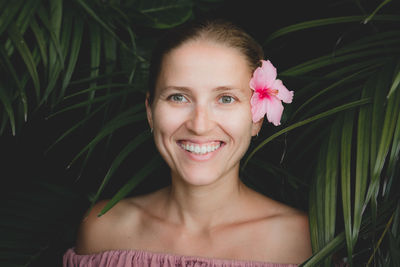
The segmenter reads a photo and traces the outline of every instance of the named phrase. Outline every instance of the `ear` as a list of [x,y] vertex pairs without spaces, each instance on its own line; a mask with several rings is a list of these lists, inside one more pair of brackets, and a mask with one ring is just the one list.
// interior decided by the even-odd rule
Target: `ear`
[[149,102],[149,100],[150,96],[148,92],[147,91],[146,96],[145,102],[147,118],[150,128],[153,129],[153,124],[152,113],[151,106]]
[[264,118],[260,119],[258,122],[254,123],[253,121],[252,126],[252,136],[256,136],[258,134],[261,129]]

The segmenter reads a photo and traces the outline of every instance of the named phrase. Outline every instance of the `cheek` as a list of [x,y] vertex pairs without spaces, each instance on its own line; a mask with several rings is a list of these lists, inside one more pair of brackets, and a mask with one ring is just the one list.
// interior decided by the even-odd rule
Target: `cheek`
[[252,125],[251,114],[250,110],[245,109],[241,108],[242,109],[234,109],[229,112],[225,112],[224,114],[221,114],[221,118],[220,120],[222,124],[226,131],[230,133],[234,139],[240,139],[241,141],[250,140],[251,138],[251,133]]
[[184,120],[186,116],[185,110],[172,108],[165,105],[159,104],[161,105],[157,105],[153,112],[153,116],[154,126],[155,130],[157,130],[162,134],[172,133],[178,129]]

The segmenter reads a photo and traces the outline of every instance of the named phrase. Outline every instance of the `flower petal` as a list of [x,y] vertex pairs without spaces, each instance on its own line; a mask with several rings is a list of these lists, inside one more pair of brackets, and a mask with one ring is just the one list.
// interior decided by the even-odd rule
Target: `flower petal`
[[293,98],[293,91],[289,91],[283,84],[281,80],[277,79],[274,83],[272,87],[272,89],[274,89],[278,90],[278,94],[277,97],[281,100],[286,103],[291,103]]
[[262,67],[259,67],[254,71],[252,79],[250,81],[250,87],[254,90],[262,88],[270,88],[273,84],[276,78],[277,74],[276,68],[275,68],[269,60],[265,61],[266,60],[262,60]]
[[262,99],[260,99],[259,95],[256,91],[252,96],[250,101],[251,103],[251,105],[252,119],[254,123],[258,122],[259,120],[263,118],[266,113],[267,109],[266,102],[266,98]]
[[267,99],[266,111],[268,121],[272,123],[276,126],[280,125],[280,120],[284,109],[282,104],[280,100],[275,96],[271,96],[267,98],[264,99]]
[[260,67],[254,71],[253,76],[250,81],[250,88],[252,88],[254,90],[262,88],[266,88],[266,84],[264,74],[261,69]]
[[262,60],[262,70],[264,73],[266,81],[267,88],[270,88],[273,84],[277,76],[277,71],[276,69],[269,60],[265,61],[266,60]]

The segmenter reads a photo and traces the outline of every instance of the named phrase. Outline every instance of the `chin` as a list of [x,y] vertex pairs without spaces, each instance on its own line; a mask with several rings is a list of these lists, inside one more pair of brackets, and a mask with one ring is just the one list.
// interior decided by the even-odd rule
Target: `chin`
[[197,170],[191,169],[190,171],[184,172],[177,174],[175,178],[178,179],[183,180],[185,184],[196,186],[204,186],[212,184],[219,180],[221,177],[215,171],[207,170],[201,169],[203,170]]

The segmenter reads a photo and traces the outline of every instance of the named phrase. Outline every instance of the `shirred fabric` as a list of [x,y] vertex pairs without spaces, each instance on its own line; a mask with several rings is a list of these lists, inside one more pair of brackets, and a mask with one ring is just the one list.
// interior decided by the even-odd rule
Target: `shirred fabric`
[[283,264],[269,263],[254,261],[229,260],[208,258],[202,257],[184,256],[171,254],[157,253],[147,251],[133,250],[115,250],[105,251],[97,254],[79,255],[74,252],[73,248],[71,248],[64,254],[63,261],[63,267],[296,267],[296,264]]

